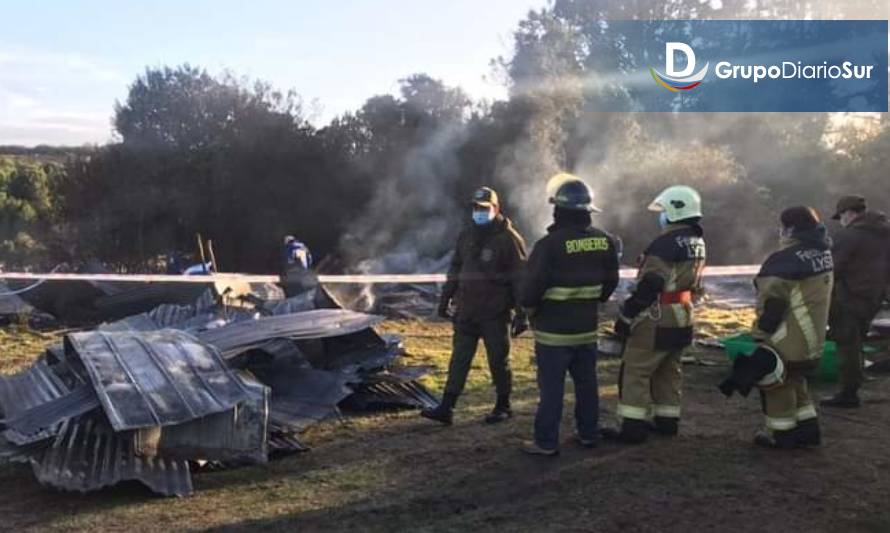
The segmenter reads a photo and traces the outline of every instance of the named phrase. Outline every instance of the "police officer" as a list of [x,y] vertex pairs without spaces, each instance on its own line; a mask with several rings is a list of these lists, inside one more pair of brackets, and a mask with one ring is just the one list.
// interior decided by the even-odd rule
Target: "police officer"
[[832,250],[835,267],[835,284],[830,316],[830,336],[837,342],[841,390],[832,398],[822,402],[823,407],[850,408],[859,407],[860,403],[858,392],[864,378],[863,373],[862,346],[870,326],[886,295],[886,289],[890,279],[890,226],[884,214],[868,210],[865,198],[857,195],[840,198],[834,219],[840,221],[842,228],[835,236]]
[[583,181],[571,175],[559,174],[552,179],[547,189],[553,193],[549,201],[555,205],[553,225],[548,228],[548,235],[537,242],[530,257],[520,299],[532,320],[535,339],[535,352],[540,399],[534,423],[534,440],[524,443],[522,450],[529,454],[551,456],[558,453],[566,371],[572,376],[576,394],[575,415],[578,442],[585,447],[595,447],[598,435],[598,387],[596,374],[598,314],[599,303],[607,301],[619,282],[619,243],[613,236],[591,225],[591,212],[600,212],[593,204],[593,193]]
[[728,397],[737,391],[745,397],[754,385],[760,389],[767,430],[756,435],[755,444],[784,449],[820,445],[821,437],[817,412],[810,398],[805,374],[816,367],[822,355],[833,283],[833,262],[825,227],[812,208],[801,206],[787,209],[780,215],[781,229],[780,249],[766,260],[755,280],[757,295],[756,319],[751,332],[759,346],[751,356],[741,356],[736,359],[731,377],[719,386]]
[[463,390],[480,337],[485,345],[489,368],[497,396],[495,406],[484,421],[497,424],[511,417],[510,395],[512,388],[512,374],[509,363],[510,335],[517,336],[527,329],[527,319],[518,307],[517,297],[519,280],[526,255],[524,240],[514,228],[510,220],[501,213],[498,196],[492,188],[484,187],[474,193],[472,201],[472,224],[460,233],[440,300],[439,313],[440,317],[454,319],[453,347],[448,376],[442,400],[438,407],[421,411],[421,416],[448,425],[452,423],[454,406]]
[[700,220],[702,216],[700,195],[688,186],[673,186],[663,191],[649,206],[649,210],[658,212],[661,232],[641,256],[635,289],[621,307],[615,326],[615,334],[626,341],[619,381],[619,401],[616,412],[621,422],[620,429],[606,429],[603,433],[606,438],[627,443],[640,443],[646,440],[651,427],[662,434],[677,435],[681,413],[682,353],[693,342],[693,300],[696,293],[701,291],[701,277],[707,255]]

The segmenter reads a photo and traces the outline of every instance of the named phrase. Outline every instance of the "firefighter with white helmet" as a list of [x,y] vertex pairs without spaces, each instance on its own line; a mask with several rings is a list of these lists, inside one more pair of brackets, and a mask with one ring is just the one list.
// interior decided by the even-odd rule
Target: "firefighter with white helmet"
[[681,354],[693,342],[693,300],[702,290],[702,274],[706,257],[706,247],[700,222],[702,215],[700,194],[689,186],[674,186],[666,189],[649,205],[648,210],[659,213],[660,234],[649,246],[639,260],[639,269],[634,289],[622,306],[614,331],[625,343],[619,386],[619,401],[617,409],[621,427],[602,431],[605,437],[628,443],[642,443],[651,429],[666,435],[677,435],[680,420],[682,376]]

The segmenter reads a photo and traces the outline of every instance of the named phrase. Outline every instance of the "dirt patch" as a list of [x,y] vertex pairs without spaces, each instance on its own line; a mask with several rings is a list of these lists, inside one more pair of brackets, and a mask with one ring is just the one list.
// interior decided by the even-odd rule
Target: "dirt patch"
[[[725,400],[715,387],[728,368],[720,352],[701,352],[701,357],[722,366],[687,366],[682,434],[675,439],[657,438],[640,447],[605,446],[591,451],[571,445],[571,399],[567,396],[562,455],[555,459],[527,458],[517,450],[522,439],[529,437],[536,400],[531,339],[518,339],[512,355],[516,382],[515,418],[494,428],[480,423],[493,398],[482,353],[477,356],[465,396],[460,400],[455,427],[441,428],[408,412],[349,418],[320,425],[305,436],[313,451],[262,466],[195,475],[196,495],[185,499],[158,499],[137,486],[128,485],[86,495],[61,493],[38,485],[26,467],[0,466],[0,513],[3,529],[200,530],[217,527],[228,530],[411,530],[452,531],[480,530],[679,531],[888,531],[890,512],[884,504],[890,484],[885,443],[890,439],[890,396],[884,376],[866,385],[866,405],[857,412],[823,412],[825,445],[818,450],[783,453],[753,448],[749,439],[762,422],[757,398]],[[404,335],[412,363],[429,363],[445,369],[450,348],[450,329],[446,324],[387,322],[383,330]],[[720,336],[750,323],[750,311],[703,313],[702,329],[709,336]],[[617,360],[604,360],[600,362],[603,423],[610,423],[615,405]],[[39,348],[40,343],[23,332],[6,332],[0,351],[3,355]],[[427,384],[439,392],[445,372],[430,377]],[[23,365],[16,355],[2,367],[7,373]],[[830,393],[831,386],[816,384],[816,395]],[[21,342],[35,343],[27,348],[11,348]]]

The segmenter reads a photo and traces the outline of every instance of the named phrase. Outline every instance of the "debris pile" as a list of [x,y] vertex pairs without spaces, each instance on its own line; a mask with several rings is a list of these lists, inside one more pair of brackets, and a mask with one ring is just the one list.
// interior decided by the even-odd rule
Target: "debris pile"
[[196,465],[232,465],[264,463],[272,456],[306,450],[298,436],[309,427],[346,409],[358,410],[429,407],[436,401],[417,380],[430,370],[424,367],[401,367],[394,363],[403,354],[400,339],[380,336],[372,329],[383,317],[344,310],[318,285],[289,299],[265,300],[245,291],[236,298],[227,292],[208,291],[191,305],[169,304],[86,331],[67,334],[61,344],[51,347],[33,366],[16,375],[0,378],[0,457],[29,464],[40,483],[66,490],[91,491],[127,480],[137,480],[159,494],[183,496],[193,492],[191,473]]

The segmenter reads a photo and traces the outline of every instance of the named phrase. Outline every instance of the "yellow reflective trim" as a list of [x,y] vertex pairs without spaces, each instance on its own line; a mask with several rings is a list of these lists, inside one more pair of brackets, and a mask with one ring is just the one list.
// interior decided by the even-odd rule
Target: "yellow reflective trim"
[[544,293],[543,298],[547,300],[561,301],[597,299],[601,297],[603,288],[601,284],[594,286],[572,287],[551,287]]
[[765,376],[757,383],[758,387],[766,390],[780,386],[784,383],[785,375],[785,367],[784,363],[775,350],[769,347],[765,347],[775,356],[776,362],[776,366],[773,371]]
[[799,421],[809,420],[811,419],[818,418],[818,413],[813,405],[809,405],[799,408],[796,414],[796,419]]
[[566,250],[567,254],[583,253],[601,251],[606,251],[610,250],[608,238],[604,237],[591,237],[589,238],[569,240],[565,242]]
[[619,417],[624,418],[638,420],[648,420],[650,417],[650,408],[645,408],[637,407],[619,403],[616,410],[616,413]]
[[678,405],[655,405],[653,408],[654,415],[658,417],[675,418],[679,418],[681,414],[681,407]]
[[818,341],[818,337],[814,323],[804,300],[803,294],[799,286],[795,286],[791,293],[791,306],[795,317],[801,329],[807,344],[809,354],[821,354],[822,348]]
[[766,417],[766,425],[768,429],[779,431],[787,431],[793,429],[797,426],[797,417]]
[[536,330],[534,333],[536,342],[544,345],[561,347],[564,346],[575,346],[579,345],[592,344],[596,343],[598,338],[597,331],[588,332],[576,334],[560,334],[552,333]]

